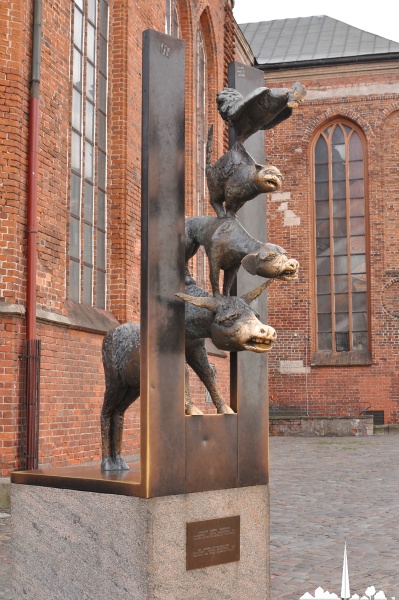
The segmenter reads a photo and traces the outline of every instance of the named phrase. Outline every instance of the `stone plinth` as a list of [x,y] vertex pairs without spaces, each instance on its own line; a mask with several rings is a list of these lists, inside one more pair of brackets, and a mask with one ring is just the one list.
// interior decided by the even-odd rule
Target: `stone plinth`
[[[133,497],[16,484],[12,484],[12,504],[14,567],[14,598],[34,600],[202,600],[244,600],[264,600],[268,598],[269,580],[269,497],[268,486],[260,486],[144,499]],[[240,561],[187,571],[186,566],[186,523],[227,517],[240,515]]]
[[373,416],[343,417],[316,417],[294,416],[271,416],[269,422],[269,434],[272,436],[290,436],[313,437],[329,437],[364,436],[373,435]]

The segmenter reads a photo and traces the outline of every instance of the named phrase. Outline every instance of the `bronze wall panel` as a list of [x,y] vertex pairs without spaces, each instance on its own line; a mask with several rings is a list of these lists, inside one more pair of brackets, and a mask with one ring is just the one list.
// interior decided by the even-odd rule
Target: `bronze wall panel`
[[[232,362],[231,380],[237,382],[238,438],[238,460],[239,486],[260,485],[268,482],[268,409],[267,368],[267,355],[241,351]],[[263,194],[248,202],[237,214],[239,220],[247,231],[258,240],[266,241],[266,208],[265,195]],[[255,89],[264,86],[264,74],[259,70],[237,62],[229,64],[229,86],[236,89],[245,96]],[[257,162],[265,165],[265,131],[259,131],[245,142],[244,146]],[[265,280],[257,276],[252,276],[241,267],[237,279],[237,295],[241,295],[262,284]],[[262,323],[267,323],[267,291],[263,293],[251,306],[260,314]],[[232,129],[230,128],[230,141],[232,146],[234,142]],[[235,360],[237,364],[235,373]]]
[[143,490],[140,484],[140,467],[139,463],[130,463],[130,471],[116,471],[102,472],[99,465],[78,466],[40,469],[33,471],[27,471],[13,472],[11,475],[11,482],[13,483],[82,491],[131,496],[143,496]]
[[141,453],[146,494],[150,497],[184,492],[185,467],[184,452],[185,437],[184,430],[184,304],[174,295],[184,290],[184,41],[150,30],[143,33],[143,105],[142,150],[142,239],[141,288]]
[[186,492],[189,493],[237,487],[237,415],[233,414],[222,415],[186,416]]

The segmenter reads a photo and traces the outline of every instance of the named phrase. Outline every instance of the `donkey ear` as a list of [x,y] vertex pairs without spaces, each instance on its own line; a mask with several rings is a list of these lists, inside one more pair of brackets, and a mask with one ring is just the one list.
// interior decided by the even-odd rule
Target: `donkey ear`
[[256,275],[257,269],[257,253],[252,253],[248,254],[242,259],[241,264],[247,272],[248,272],[252,275]]
[[217,297],[210,296],[204,297],[196,297],[181,293],[174,294],[185,302],[189,303],[198,307],[206,309],[214,313],[216,313],[221,302]]
[[243,300],[249,305],[270,285],[273,281],[273,279],[267,279],[266,282],[241,297],[242,301]]

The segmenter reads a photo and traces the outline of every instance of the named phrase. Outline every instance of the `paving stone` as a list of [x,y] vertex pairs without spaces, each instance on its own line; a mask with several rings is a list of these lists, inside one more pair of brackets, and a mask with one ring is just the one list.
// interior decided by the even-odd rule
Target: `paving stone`
[[[343,549],[346,538],[347,545],[351,592],[361,596],[370,584],[384,591],[388,599],[399,594],[399,469],[398,464],[399,434],[358,438],[270,438],[271,469],[270,487],[271,499],[271,597],[283,600],[297,600],[307,591],[313,594],[315,589],[320,586],[339,595],[341,587]],[[0,516],[0,600],[14,600],[11,595],[11,540],[9,511],[1,511]]]
[[297,599],[306,592],[312,593],[319,586],[339,595],[341,586],[343,551],[345,539],[347,543],[351,592],[362,596],[366,588],[371,585],[383,590],[388,598],[399,595],[399,475],[398,461],[399,435],[391,435],[366,438],[274,438],[270,439],[271,469],[270,487],[271,499],[271,571],[273,575],[271,583],[271,598]]
[[0,600],[13,600],[11,593],[11,520],[10,511],[0,512]]

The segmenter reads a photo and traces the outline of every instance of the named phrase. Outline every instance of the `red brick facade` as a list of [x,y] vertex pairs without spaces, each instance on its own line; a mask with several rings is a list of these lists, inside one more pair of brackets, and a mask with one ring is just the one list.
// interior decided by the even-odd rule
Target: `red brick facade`
[[[99,418],[104,387],[101,360],[101,345],[104,331],[119,322],[139,319],[141,117],[141,54],[142,32],[149,28],[165,31],[166,2],[138,4],[132,0],[122,3],[111,0],[109,4],[108,174],[107,311],[76,305],[68,300],[69,189],[71,152],[72,48],[73,2],[69,0],[43,2],[41,85],[39,125],[38,254],[37,286],[38,336],[42,343],[40,396],[39,465],[63,465],[100,459]],[[27,176],[28,113],[32,32],[32,2],[17,0],[0,7],[0,147],[0,400],[0,472],[5,475],[23,464],[24,440],[22,347],[25,335]],[[207,55],[208,120],[216,125],[214,156],[221,154],[226,143],[226,127],[216,113],[215,93],[226,84],[227,66],[234,54],[232,13],[229,0],[194,1],[177,0],[181,36],[186,42],[186,184],[188,213],[193,211],[195,190],[195,106],[195,44],[197,29],[201,28]],[[138,402],[128,411],[124,446],[127,455],[138,450]],[[222,381],[227,380],[225,359],[216,358]]]
[[[398,172],[399,78],[398,65],[396,61],[301,69],[265,74],[265,83],[270,87],[288,87],[297,80],[306,86],[308,95],[302,106],[295,110],[292,118],[266,134],[267,158],[283,172],[284,182],[281,193],[268,196],[268,237],[288,250],[300,263],[300,279],[294,283],[274,283],[269,292],[269,323],[278,331],[278,339],[269,358],[269,403],[285,410],[294,409],[308,410],[311,415],[355,415],[368,406],[371,411],[384,410],[385,423],[399,423],[399,243],[399,185]],[[322,126],[336,119],[357,126],[364,135],[367,170],[367,205],[369,324],[371,348],[371,364],[353,365],[354,357],[345,352],[321,356],[316,353],[315,286],[315,226],[312,163],[313,143]]]
[[[381,62],[300,70],[266,74],[265,85],[284,88],[298,79],[310,91],[305,103],[295,111],[293,117],[265,135],[267,158],[281,170],[285,178],[282,193],[268,197],[268,236],[301,262],[300,279],[295,283],[275,282],[269,291],[269,322],[280,336],[269,357],[269,389],[271,405],[308,409],[310,414],[356,415],[367,406],[372,410],[384,410],[386,422],[399,423],[399,267],[398,263],[399,219],[398,129],[399,121],[399,80],[397,64]],[[166,3],[109,2],[108,112],[107,311],[73,303],[68,299],[69,281],[68,271],[71,145],[73,0],[44,1],[39,128],[37,309],[39,338],[42,343],[40,393],[39,466],[89,462],[100,458],[99,419],[104,386],[100,347],[105,331],[120,322],[140,319],[140,303],[141,51],[142,32],[149,28],[164,31]],[[312,145],[319,128],[336,118],[355,124],[364,133],[368,172],[369,323],[371,344],[371,364],[349,365],[351,357],[320,358],[315,352],[314,219],[311,164]],[[25,441],[23,347],[25,335],[27,187],[30,65],[32,38],[32,2],[16,0],[0,8],[0,380],[0,475],[23,465]],[[214,158],[222,154],[227,145],[227,128],[216,112],[215,93],[227,84],[227,66],[234,57],[234,28],[230,0],[177,0],[180,31],[186,45],[186,213],[195,213],[197,185],[196,135],[197,131],[196,64],[197,30],[201,30],[206,56],[207,122],[215,125]],[[136,453],[139,447],[139,400],[127,412],[124,443],[126,455]],[[229,389],[228,358],[211,357],[218,371],[218,381],[226,397]],[[192,390],[198,406],[207,413],[215,409],[205,402],[205,390],[192,375]]]

